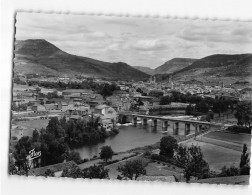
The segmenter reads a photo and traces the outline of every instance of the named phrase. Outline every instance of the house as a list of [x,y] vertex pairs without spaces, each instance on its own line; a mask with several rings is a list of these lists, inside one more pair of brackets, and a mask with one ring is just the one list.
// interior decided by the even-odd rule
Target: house
[[26,100],[22,99],[13,98],[12,102],[17,106],[18,106],[25,103],[25,101]]
[[102,126],[106,128],[107,131],[110,131],[112,129],[116,122],[117,118],[117,113],[112,107],[105,105],[99,105],[95,107],[94,113],[95,115],[100,117]]
[[78,97],[88,94],[93,94],[93,91],[88,89],[65,89],[67,90],[63,90],[62,93],[62,94],[65,98],[69,96],[74,96]]
[[58,104],[56,103],[52,103],[48,104],[44,104],[44,106],[47,111],[52,110],[58,110]]
[[45,106],[38,104],[34,104],[36,105],[33,105],[31,109],[36,113],[47,113],[47,111],[45,107]]
[[91,105],[90,106],[90,108],[94,109],[95,107],[99,105],[104,104],[107,102],[103,100],[89,100],[91,101],[87,101],[87,104]]

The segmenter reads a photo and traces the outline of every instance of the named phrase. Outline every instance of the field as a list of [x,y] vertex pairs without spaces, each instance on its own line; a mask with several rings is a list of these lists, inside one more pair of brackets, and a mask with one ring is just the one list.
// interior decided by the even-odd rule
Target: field
[[230,166],[232,165],[237,166],[239,165],[241,152],[236,151],[231,149],[219,146],[212,144],[202,142],[192,141],[191,141],[186,143],[187,146],[195,145],[200,146],[204,156],[204,159],[208,162],[211,169],[215,171],[220,171],[220,169],[224,166]]
[[23,134],[24,132],[24,136],[32,136],[32,133],[35,128],[38,130],[40,130],[42,128],[46,128],[47,124],[48,126],[49,119],[44,119],[46,120],[40,119],[36,120],[24,121],[20,121],[16,122],[12,125],[16,125],[24,127]]
[[240,158],[242,151],[243,144],[247,144],[249,148],[249,153],[250,151],[251,139],[251,135],[241,134],[234,134],[222,132],[211,132],[207,134],[196,140],[192,140],[188,141],[185,143],[187,146],[194,145],[200,146],[202,151],[204,155],[205,160],[209,163],[211,169],[215,171],[219,172],[222,167],[225,166],[239,166]]
[[203,137],[206,137],[214,139],[226,141],[240,144],[244,144],[251,145],[251,135],[241,134],[236,134],[221,132],[211,132],[207,134]]

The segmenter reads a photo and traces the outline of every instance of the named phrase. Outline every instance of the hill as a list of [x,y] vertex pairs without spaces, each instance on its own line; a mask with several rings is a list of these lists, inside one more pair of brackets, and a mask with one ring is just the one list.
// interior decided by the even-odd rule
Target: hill
[[186,58],[174,58],[166,62],[162,65],[156,68],[155,70],[155,74],[170,74],[180,70],[190,65],[194,62],[196,61],[196,59]]
[[156,72],[152,69],[148,67],[138,66],[133,66],[133,68],[140,70],[140,71],[145,73],[149,75],[154,75],[155,73]]
[[201,59],[197,60],[190,65],[184,68],[173,73],[173,78],[176,80],[185,81],[189,81],[193,79],[197,79],[199,81],[205,83],[203,84],[214,82],[223,82],[227,85],[234,83],[238,81],[240,82],[244,81],[245,82],[249,82],[251,78],[252,72],[252,54],[239,54],[233,55],[219,54],[208,56]]
[[61,50],[57,47],[45,40],[41,39],[31,39],[27,40],[21,41],[16,41],[15,45],[14,72],[17,73],[34,73],[45,74],[52,75],[50,74],[61,75],[79,75],[101,77],[111,78],[118,79],[139,80],[143,80],[148,79],[149,75],[138,70],[132,67],[125,63],[121,62],[113,63],[105,62],[85,57],[70,54],[65,52]]

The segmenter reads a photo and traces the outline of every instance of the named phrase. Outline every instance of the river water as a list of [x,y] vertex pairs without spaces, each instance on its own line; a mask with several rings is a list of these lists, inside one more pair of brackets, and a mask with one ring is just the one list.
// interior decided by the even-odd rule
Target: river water
[[[107,138],[104,142],[93,145],[84,146],[79,148],[73,149],[73,151],[76,151],[80,153],[81,158],[91,158],[94,156],[99,156],[100,148],[103,146],[107,146],[105,145],[111,146],[114,152],[122,152],[139,147],[143,147],[144,146],[153,144],[159,141],[163,136],[168,135],[172,135],[173,131],[173,123],[169,121],[168,133],[163,133],[162,130],[163,130],[161,122],[158,121],[157,127],[156,128],[151,125],[151,120],[149,120],[147,126],[144,126],[139,122],[137,126],[135,127],[132,125],[124,126],[120,126],[119,129],[119,134],[116,135],[112,137]],[[179,135],[184,135],[185,126],[184,123],[180,123],[179,130]],[[195,128],[191,124],[191,133],[195,133]]]

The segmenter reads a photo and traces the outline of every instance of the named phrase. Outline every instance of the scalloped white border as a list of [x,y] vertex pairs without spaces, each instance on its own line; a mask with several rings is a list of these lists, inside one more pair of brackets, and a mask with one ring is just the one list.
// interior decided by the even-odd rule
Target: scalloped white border
[[1,154],[1,188],[9,194],[71,194],[75,193],[96,194],[153,194],[196,194],[194,193],[207,194],[251,194],[251,183],[250,187],[197,184],[188,185],[184,183],[147,182],[125,182],[105,180],[79,180],[60,178],[55,179],[53,178],[28,177],[30,178],[16,176],[8,177],[6,173],[9,129],[9,116],[11,79],[11,70],[14,34],[14,21],[15,12],[19,11],[36,12],[66,14],[72,14],[105,15],[123,17],[147,17],[162,18],[185,19],[215,20],[245,22],[252,22],[252,14],[251,10],[252,4],[251,0],[160,0],[91,0],[53,0],[34,1],[30,0],[3,0],[2,5],[2,32],[1,47],[2,51],[1,72]]

